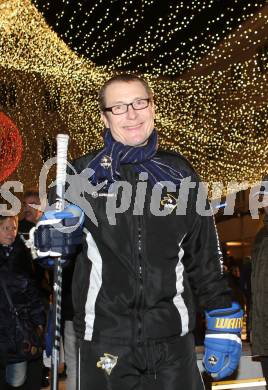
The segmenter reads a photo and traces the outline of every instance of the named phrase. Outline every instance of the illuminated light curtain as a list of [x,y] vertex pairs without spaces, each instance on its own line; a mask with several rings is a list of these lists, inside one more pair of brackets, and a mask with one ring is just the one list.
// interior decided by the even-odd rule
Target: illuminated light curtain
[[[16,107],[7,107],[6,111],[19,127],[25,143],[23,161],[17,171],[17,177],[27,185],[31,183],[26,173],[32,172],[31,181],[37,183],[39,170],[43,162],[43,158],[53,152],[53,139],[56,133],[63,130],[71,134],[70,158],[102,146],[102,127],[97,102],[97,91],[103,82],[117,71],[111,67],[98,67],[91,61],[74,53],[63,42],[48,26],[31,2],[26,0],[3,1],[0,5],[5,12],[0,12],[0,47],[1,51],[0,62],[1,69],[0,81],[6,85],[15,84],[18,95]],[[249,60],[239,64],[230,64],[222,71],[212,71],[208,74],[173,80],[160,78],[158,72],[144,74],[148,79],[155,93],[157,108],[156,125],[159,131],[161,147],[178,151],[189,158],[204,181],[226,183],[233,181],[255,183],[268,168],[267,99],[267,52],[255,53]],[[245,35],[241,35],[238,39],[243,40]]]

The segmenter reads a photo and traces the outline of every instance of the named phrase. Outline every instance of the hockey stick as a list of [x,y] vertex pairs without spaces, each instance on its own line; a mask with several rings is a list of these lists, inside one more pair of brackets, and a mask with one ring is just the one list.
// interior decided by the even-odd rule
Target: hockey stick
[[[54,279],[53,288],[54,292],[53,315],[53,327],[54,331],[52,352],[51,359],[51,371],[52,375],[50,388],[53,390],[58,390],[58,372],[60,348],[61,309],[62,289],[62,270],[61,257],[57,257],[55,260],[54,269]],[[68,142],[69,136],[66,134],[57,134],[57,161],[56,184],[56,210],[61,212],[64,208],[64,197],[66,177],[67,157]]]

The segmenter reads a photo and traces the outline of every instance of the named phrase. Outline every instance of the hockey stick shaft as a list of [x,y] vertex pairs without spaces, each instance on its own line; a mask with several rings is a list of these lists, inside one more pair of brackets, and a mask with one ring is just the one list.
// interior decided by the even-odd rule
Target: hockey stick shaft
[[[58,371],[60,352],[61,326],[61,310],[62,288],[62,271],[61,258],[57,257],[55,260],[54,269],[54,283],[53,287],[54,291],[53,314],[53,328],[54,332],[53,339],[53,344],[51,360],[51,371],[52,375],[51,382],[51,390],[58,390]],[[57,162],[56,185],[56,208],[59,212],[64,209],[64,197],[66,178],[67,157],[68,143],[69,136],[66,134],[57,134]]]

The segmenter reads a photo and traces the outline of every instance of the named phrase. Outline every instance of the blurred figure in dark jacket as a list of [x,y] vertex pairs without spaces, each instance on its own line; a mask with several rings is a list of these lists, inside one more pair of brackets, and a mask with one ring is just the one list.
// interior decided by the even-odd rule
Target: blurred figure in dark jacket
[[251,317],[252,349],[253,355],[260,356],[261,363],[264,377],[265,377],[268,390],[268,313],[267,309],[268,305],[268,203],[267,199],[268,179],[268,175],[265,175],[262,180],[262,185],[259,192],[256,194],[265,207],[264,206],[263,226],[256,235],[252,252],[252,262],[251,285],[252,298]]
[[[28,240],[30,231],[36,224],[42,213],[40,208],[41,204],[38,190],[32,189],[24,192],[23,196],[21,218],[18,227],[18,232],[20,236],[23,240]],[[48,314],[50,300],[53,288],[52,287],[52,283],[50,277],[48,273],[44,268],[40,266],[38,262],[34,261],[33,263],[34,277],[38,285],[39,290],[40,290],[43,303],[45,306],[46,311]],[[49,377],[49,370],[43,363],[42,387],[46,387],[49,386],[48,375]]]
[[240,267],[240,286],[245,298],[245,303],[246,325],[246,341],[250,342],[250,320],[251,312],[250,314],[251,308],[251,271],[252,273],[251,257],[248,256],[244,258]]
[[19,234],[23,235],[23,237],[27,240],[29,237],[29,232],[31,228],[35,226],[38,220],[42,214],[42,212],[40,209],[40,200],[38,191],[34,190],[30,190],[25,192],[23,196],[22,207],[22,218],[19,222]]
[[0,389],[11,388],[30,390],[39,390],[41,386],[42,368],[42,356],[30,361],[21,360],[22,358],[13,354],[12,357],[9,353],[10,345],[10,341],[15,340],[14,327],[14,319],[4,288],[4,284],[16,310],[25,312],[34,326],[36,326],[41,334],[43,333],[45,324],[45,312],[40,298],[38,289],[33,278],[32,260],[30,252],[17,234],[18,228],[18,220],[16,216],[0,216]]
[[252,253],[252,273],[251,278],[252,300],[251,316],[252,336],[252,349],[253,355],[259,355],[261,361],[263,374],[268,384],[268,306],[268,207],[265,207],[265,212],[263,220],[264,225],[257,234],[255,240]]

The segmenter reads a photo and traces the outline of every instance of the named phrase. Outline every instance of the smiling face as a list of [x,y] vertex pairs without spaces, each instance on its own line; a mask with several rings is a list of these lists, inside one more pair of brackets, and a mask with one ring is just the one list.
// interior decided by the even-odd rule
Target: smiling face
[[[146,144],[154,128],[154,118],[155,114],[154,107],[154,103],[150,102],[148,107],[141,110],[134,110],[132,106],[128,106],[128,110],[125,114],[115,115],[111,112],[102,112],[101,116],[106,128],[110,128],[111,134],[115,140],[125,145],[134,146],[141,146]],[[145,99],[149,97],[144,85],[139,81],[115,81],[106,87],[104,97],[105,103],[105,107],[110,107],[123,103],[128,104],[133,102],[138,99]]]

